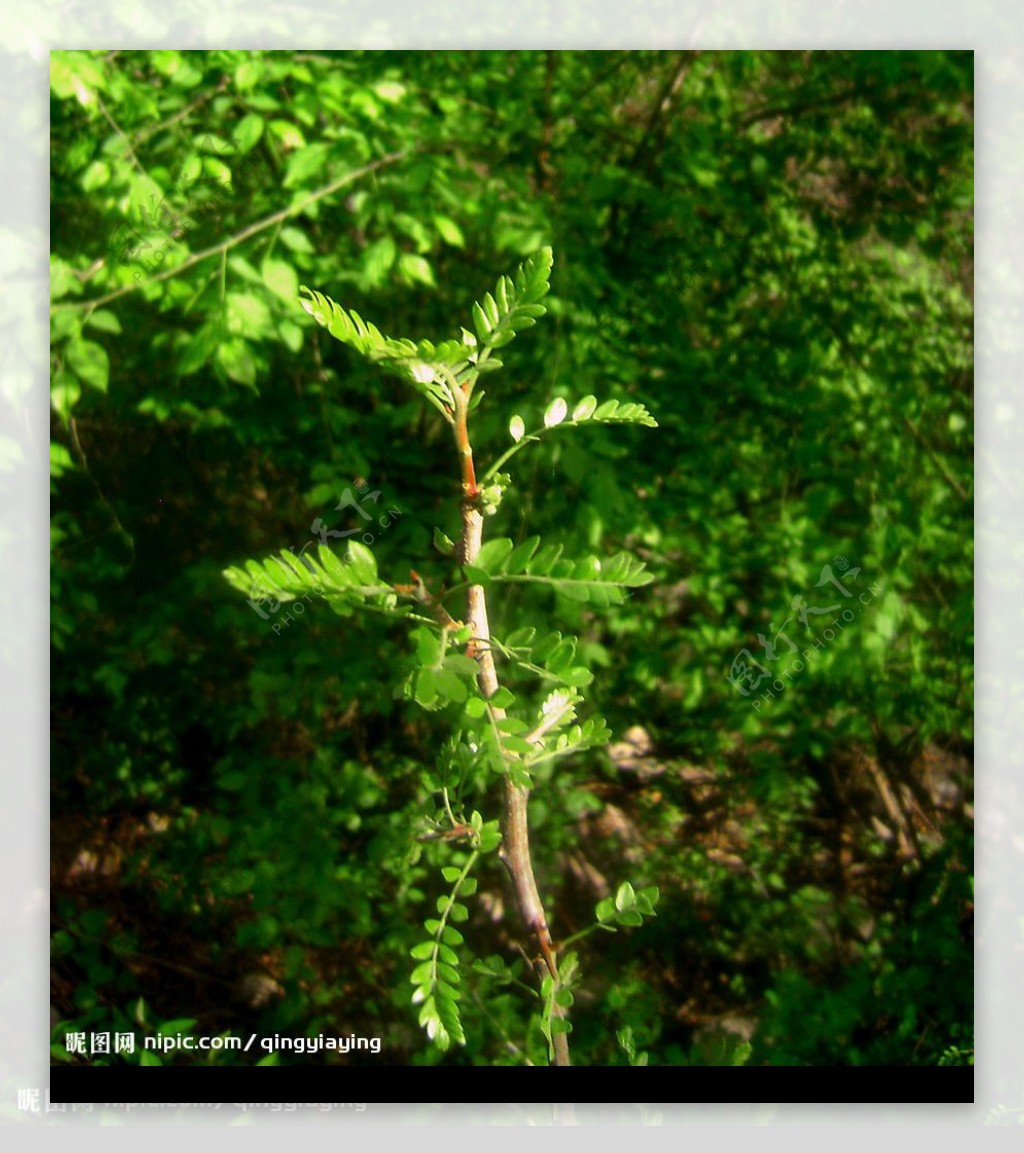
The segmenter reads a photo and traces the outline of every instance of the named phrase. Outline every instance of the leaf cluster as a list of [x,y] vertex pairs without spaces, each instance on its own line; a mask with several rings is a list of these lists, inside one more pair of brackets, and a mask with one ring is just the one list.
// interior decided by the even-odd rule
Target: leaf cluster
[[413,986],[412,1003],[419,1006],[418,1022],[441,1051],[446,1051],[453,1044],[465,1045],[466,1039],[459,1009],[462,993],[461,963],[456,950],[465,944],[463,934],[454,926],[469,920],[469,911],[463,900],[473,895],[477,888],[476,878],[470,875],[481,855],[493,852],[501,841],[496,821],[484,822],[479,812],[473,811],[467,831],[473,849],[460,862],[447,865],[441,870],[444,881],[450,885],[449,891],[436,899],[437,916],[425,919],[424,926],[429,938],[412,947],[410,954],[417,963],[409,979]]
[[337,615],[348,616],[356,607],[367,607],[404,616],[407,606],[400,605],[393,589],[379,580],[375,555],[361,542],[349,541],[344,559],[340,559],[329,547],[322,543],[313,555],[284,552],[263,560],[247,560],[243,567],[231,566],[222,573],[229,584],[247,595],[253,604],[293,601],[314,594],[323,598]]
[[563,558],[563,545],[542,545],[539,536],[531,536],[517,546],[508,538],[494,539],[483,544],[474,563],[463,567],[470,582],[486,586],[492,583],[532,583],[546,586],[573,602],[603,607],[623,603],[626,589],[642,587],[654,579],[642,562],[625,551],[603,560],[593,555],[577,559]]
[[546,308],[540,302],[548,293],[554,253],[550,247],[543,247],[517,268],[513,279],[505,274],[498,279],[493,296],[490,292],[472,306],[473,321],[481,348],[485,352],[503,347],[510,343],[519,332],[535,324],[537,319],[544,315]]
[[307,313],[333,336],[370,361],[410,382],[447,420],[452,421],[459,401],[454,390],[464,387],[470,394],[480,372],[500,369],[503,363],[492,356],[493,351],[510,343],[519,332],[531,326],[547,311],[540,302],[548,293],[554,252],[546,246],[518,266],[513,276],[500,276],[493,294],[489,292],[471,306],[476,335],[463,327],[460,340],[449,339],[436,345],[428,340],[395,339],[387,336],[353,310],[347,310],[321,292],[302,285],[300,303]]
[[614,897],[606,898],[599,903],[595,910],[598,924],[601,928],[614,931],[615,926],[636,927],[641,925],[645,917],[652,917],[656,916],[655,907],[659,899],[659,890],[657,886],[649,886],[636,891],[629,882],[624,882],[618,889]]

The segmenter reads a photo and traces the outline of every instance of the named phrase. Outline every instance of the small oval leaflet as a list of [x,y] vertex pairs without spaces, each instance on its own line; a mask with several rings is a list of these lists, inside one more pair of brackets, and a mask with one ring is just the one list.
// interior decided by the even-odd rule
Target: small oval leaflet
[[597,399],[592,395],[588,395],[578,402],[573,411],[572,419],[577,422],[587,420],[592,416],[597,407]]
[[550,428],[555,426],[564,420],[568,410],[567,404],[564,398],[559,397],[549,406],[544,416],[544,421],[545,427]]

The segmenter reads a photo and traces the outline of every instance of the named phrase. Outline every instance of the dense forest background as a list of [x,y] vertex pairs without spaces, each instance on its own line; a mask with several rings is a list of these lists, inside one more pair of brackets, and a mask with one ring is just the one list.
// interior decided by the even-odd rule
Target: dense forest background
[[[554,621],[577,636],[614,743],[563,765],[532,796],[535,865],[557,937],[578,932],[623,878],[661,889],[657,919],[630,933],[587,939],[572,1038],[576,1064],[937,1065],[973,1060],[973,58],[970,52],[150,52],[54,52],[51,57],[52,531],[52,983],[55,1060],[142,1060],[67,1054],[68,1031],[380,1036],[388,1064],[545,1062],[530,996],[481,988],[466,1004],[467,1045],[441,1056],[424,1037],[409,1002],[410,947],[433,900],[442,847],[418,840],[445,722],[396,695],[409,652],[405,630],[314,604],[282,625],[226,584],[226,567],[363,525],[355,493],[380,493],[371,546],[379,571],[395,582],[442,572],[433,529],[457,536],[458,479],[447,432],[418,397],[335,344],[298,306],[300,284],[320,289],[397,336],[450,338],[494,279],[546,244],[556,253],[548,315],[511,347],[476,424],[479,452],[499,456],[512,412],[538,415],[554,397],[611,396],[646,404],[659,429],[591,428],[539,446],[496,519],[503,536],[534,533],[603,555],[630,548],[657,580],[600,615],[558,598],[506,598],[495,614]],[[475,954],[515,957],[518,928],[498,865],[482,879],[465,935]],[[216,1053],[161,1058],[166,1063],[229,1063]]]

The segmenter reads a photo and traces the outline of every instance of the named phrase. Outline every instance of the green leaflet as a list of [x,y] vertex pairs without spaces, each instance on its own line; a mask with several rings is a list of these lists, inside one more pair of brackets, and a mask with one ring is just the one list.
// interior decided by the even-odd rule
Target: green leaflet
[[625,598],[625,589],[639,587],[652,582],[653,576],[645,570],[645,565],[624,551],[603,560],[594,556],[577,559],[563,559],[561,545],[541,546],[540,537],[532,536],[517,547],[509,539],[497,539],[485,543],[479,553],[475,564],[463,566],[467,577],[472,583],[485,584],[492,582],[529,582],[545,584],[570,600],[602,606],[621,604]]
[[358,604],[402,614],[408,610],[397,605],[397,597],[391,587],[378,579],[374,555],[362,543],[350,540],[344,561],[322,543],[315,554],[297,555],[287,551],[262,560],[247,560],[243,568],[234,566],[224,570],[223,575],[232,586],[247,595],[252,606],[276,602],[289,602],[314,594],[324,598],[338,615],[348,615]]
[[493,295],[488,293],[472,307],[473,322],[481,347],[486,350],[499,349],[512,341],[518,331],[531,326],[547,311],[539,302],[548,294],[550,274],[553,262],[553,253],[551,247],[543,247],[518,267],[512,279],[507,275],[499,278]]
[[449,419],[453,405],[451,387],[465,372],[477,354],[471,345],[455,340],[446,341],[436,346],[428,340],[395,339],[383,335],[375,325],[365,321],[353,310],[346,310],[324,294],[302,285],[300,302],[305,311],[333,336],[367,358],[411,384]]
[[491,353],[509,343],[518,331],[533,325],[547,310],[539,302],[548,292],[553,256],[551,248],[543,248],[518,267],[513,277],[501,276],[494,291],[472,306],[476,335],[462,328],[462,340],[448,340],[436,345],[427,340],[395,339],[387,336],[353,310],[347,310],[324,294],[303,285],[300,289],[300,302],[304,310],[341,342],[411,384],[450,421],[455,405],[451,389],[467,384],[470,392],[479,372],[502,367]]
[[583,701],[582,696],[569,686],[549,693],[535,719],[530,722],[515,716],[501,717],[482,729],[475,738],[474,759],[489,770],[506,775],[516,783],[528,788],[532,786],[531,770],[541,764],[607,744],[611,734],[602,716],[593,716],[577,724],[575,707]]
[[642,924],[644,917],[656,917],[655,908],[660,895],[657,886],[650,886],[636,891],[628,881],[620,885],[614,898],[608,897],[597,904],[595,911],[597,922],[601,927],[614,931],[614,926],[636,927]]
[[574,428],[590,422],[599,423],[630,423],[655,428],[659,425],[643,404],[636,402],[621,402],[613,399],[599,403],[594,395],[588,395],[576,403],[570,412],[568,403],[563,397],[556,397],[546,408],[541,425],[528,431],[523,417],[519,414],[512,415],[509,424],[509,434],[515,443],[500,456],[490,467],[484,477],[485,481],[489,480],[517,453],[528,444],[536,442],[555,429]]
[[543,428],[535,430],[529,435],[538,436],[547,430],[559,426],[570,427],[593,421],[597,423],[634,423],[654,428],[659,426],[643,404],[636,402],[623,402],[612,399],[599,403],[594,395],[588,395],[574,405],[570,419],[565,419],[569,412],[568,403],[564,398],[558,397],[550,403],[544,414]]
[[601,423],[635,423],[654,428],[658,427],[657,422],[642,404],[634,402],[622,402],[612,399],[599,404],[594,396],[587,396],[577,403],[573,410],[571,419],[567,424],[580,424],[590,420]]
[[567,729],[542,738],[541,742],[525,758],[526,766],[530,768],[547,761],[575,754],[591,748],[603,747],[610,739],[611,733],[603,717],[589,717],[581,724],[573,724]]
[[411,635],[415,651],[411,671],[405,682],[405,696],[416,701],[422,707],[433,712],[452,703],[468,703],[470,697],[474,696],[479,668],[477,662],[460,651],[449,652],[449,643],[458,636],[445,628],[439,634],[431,628],[419,627]]
[[553,632],[536,639],[536,630],[530,627],[514,631],[504,641],[492,636],[492,643],[503,656],[521,668],[534,674],[545,680],[554,681],[568,687],[579,688],[584,687],[592,681],[594,675],[584,666],[574,664],[577,642],[575,637],[564,637],[558,632]]
[[481,854],[493,852],[500,840],[497,821],[484,822],[479,812],[474,811],[466,828],[472,848],[460,866],[447,866],[441,872],[450,890],[437,899],[437,917],[427,918],[423,924],[428,936],[410,950],[411,957],[418,962],[409,978],[413,986],[412,1003],[420,1006],[418,1021],[432,1041],[444,1052],[454,1044],[464,1045],[466,1041],[459,1010],[461,975],[456,947],[465,943],[462,935],[451,922],[465,922],[469,917],[469,911],[459,898],[472,896],[477,886],[477,879],[470,875]]

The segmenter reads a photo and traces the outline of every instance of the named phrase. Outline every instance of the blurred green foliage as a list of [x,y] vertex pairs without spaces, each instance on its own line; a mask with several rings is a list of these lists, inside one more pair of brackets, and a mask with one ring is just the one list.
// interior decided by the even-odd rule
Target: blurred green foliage
[[[298,285],[311,284],[392,332],[437,341],[458,337],[451,318],[520,259],[550,243],[558,255],[543,331],[511,348],[474,434],[483,466],[509,448],[509,414],[536,428],[552,400],[612,396],[648,407],[660,429],[588,428],[537,446],[496,518],[495,533],[518,541],[530,533],[604,555],[632,550],[658,578],[613,611],[509,592],[493,615],[578,635],[595,702],[621,740],[551,771],[533,800],[534,854],[558,938],[577,932],[616,887],[623,858],[636,885],[659,885],[659,919],[630,934],[589,940],[581,956],[588,999],[574,1008],[574,1062],[584,1064],[951,1064],[972,1053],[973,463],[973,60],[970,52],[54,52],[51,57],[52,529],[52,775],[54,1060],[124,1060],[67,1054],[67,1031],[377,1035],[391,1063],[521,1063],[544,1048],[512,983],[466,1016],[467,1047],[439,1059],[408,1017],[408,954],[432,902],[443,848],[416,839],[443,730],[394,696],[407,662],[406,634],[365,617],[338,619],[314,600],[285,623],[224,585],[225,567],[356,531],[389,581],[405,580],[410,563],[436,588],[434,530],[459,535],[448,430],[416,397],[325,337],[299,305]],[[502,873],[481,875],[472,932],[496,958],[513,953]],[[226,1064],[224,1051],[145,1057],[146,1061]]]

